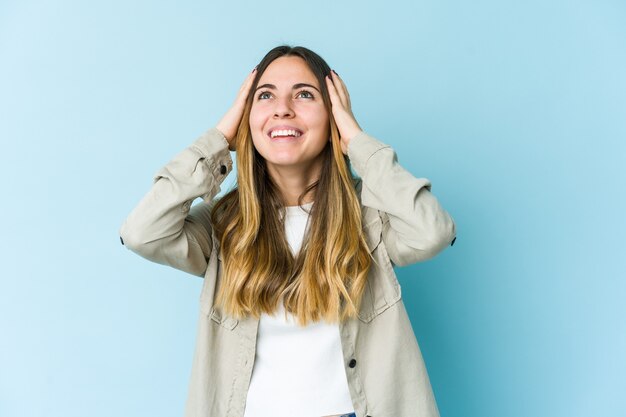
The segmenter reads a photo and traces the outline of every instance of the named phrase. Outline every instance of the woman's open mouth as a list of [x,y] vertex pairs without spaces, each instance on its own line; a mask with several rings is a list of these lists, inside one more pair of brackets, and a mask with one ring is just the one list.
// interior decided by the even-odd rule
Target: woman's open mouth
[[304,133],[299,130],[295,129],[273,129],[268,135],[272,141],[277,142],[289,142],[297,140],[302,137]]

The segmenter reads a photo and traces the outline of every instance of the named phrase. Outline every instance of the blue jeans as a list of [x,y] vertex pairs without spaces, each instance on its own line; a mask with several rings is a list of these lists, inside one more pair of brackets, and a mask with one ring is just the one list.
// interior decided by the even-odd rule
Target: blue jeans
[[340,417],[356,417],[356,414],[354,413],[348,413],[350,414],[345,414]]

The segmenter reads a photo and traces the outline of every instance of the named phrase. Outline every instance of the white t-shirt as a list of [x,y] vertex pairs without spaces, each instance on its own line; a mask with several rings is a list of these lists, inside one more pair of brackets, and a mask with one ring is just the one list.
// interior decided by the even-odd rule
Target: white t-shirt
[[[299,326],[292,314],[288,313],[286,321],[284,305],[280,302],[277,310],[273,315],[261,314],[257,339],[255,361],[246,402],[245,417],[320,417],[354,412],[345,372],[339,328],[337,324],[329,324],[323,321],[316,322],[304,327]],[[308,213],[298,206],[288,206],[286,210],[285,229],[287,240],[294,254],[300,249],[307,226]],[[307,209],[311,209],[313,202],[301,206]]]

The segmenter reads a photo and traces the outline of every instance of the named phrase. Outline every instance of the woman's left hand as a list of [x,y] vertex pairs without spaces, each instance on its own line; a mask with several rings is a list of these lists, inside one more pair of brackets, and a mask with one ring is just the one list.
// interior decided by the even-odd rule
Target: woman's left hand
[[340,135],[341,143],[342,152],[347,155],[348,145],[352,138],[362,131],[353,114],[351,108],[350,97],[345,85],[336,72],[332,69],[331,76],[326,76],[326,80],[332,105],[332,113]]

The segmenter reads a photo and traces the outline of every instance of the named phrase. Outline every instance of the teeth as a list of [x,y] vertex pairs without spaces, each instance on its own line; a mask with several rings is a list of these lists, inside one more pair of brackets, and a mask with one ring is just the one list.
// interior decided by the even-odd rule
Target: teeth
[[301,136],[301,133],[295,130],[275,130],[271,132],[271,137],[273,138],[279,136],[292,136],[297,137]]

